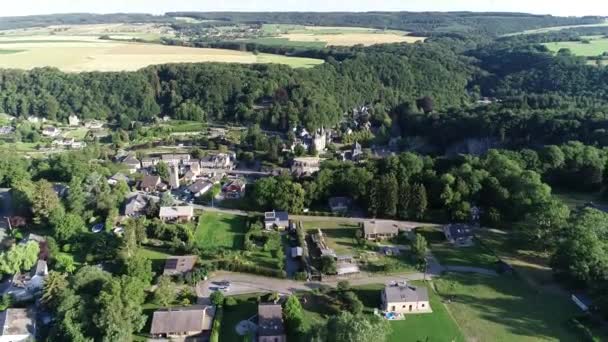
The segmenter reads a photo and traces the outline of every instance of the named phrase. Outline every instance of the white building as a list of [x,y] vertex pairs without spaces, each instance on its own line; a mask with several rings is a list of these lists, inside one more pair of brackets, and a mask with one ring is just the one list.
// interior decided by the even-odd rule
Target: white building
[[36,322],[35,311],[32,309],[24,309],[10,308],[0,313],[0,342],[34,341],[36,333]]
[[80,119],[75,115],[73,114],[68,117],[68,122],[69,126],[80,126]]

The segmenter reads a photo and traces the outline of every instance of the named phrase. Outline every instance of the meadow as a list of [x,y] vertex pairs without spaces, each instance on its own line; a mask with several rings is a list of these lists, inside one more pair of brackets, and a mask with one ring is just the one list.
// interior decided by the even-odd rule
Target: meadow
[[424,41],[425,38],[419,37],[407,36],[408,32],[392,30],[383,30],[367,28],[351,27],[330,27],[293,25],[267,24],[262,27],[263,37],[247,41],[268,45],[310,47],[343,46],[363,45],[367,46],[376,44],[393,43],[402,43],[400,42],[413,43],[419,41]]
[[601,55],[606,52],[608,52],[608,38],[598,38],[594,39],[590,39],[588,43],[580,42],[559,42],[545,43],[544,45],[552,51],[555,52],[565,48],[570,50],[573,54],[580,56],[591,57]]
[[222,248],[236,250],[242,249],[245,235],[247,228],[243,217],[229,214],[208,212],[204,212],[199,219],[199,223],[195,232],[195,237],[198,247],[202,249],[215,248]]

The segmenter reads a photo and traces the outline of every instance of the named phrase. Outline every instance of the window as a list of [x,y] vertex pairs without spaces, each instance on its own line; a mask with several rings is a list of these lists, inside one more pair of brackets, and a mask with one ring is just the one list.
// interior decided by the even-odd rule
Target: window
[[405,308],[406,306],[407,305],[403,305],[402,308]]
[[425,307],[425,304],[421,304],[421,307]]

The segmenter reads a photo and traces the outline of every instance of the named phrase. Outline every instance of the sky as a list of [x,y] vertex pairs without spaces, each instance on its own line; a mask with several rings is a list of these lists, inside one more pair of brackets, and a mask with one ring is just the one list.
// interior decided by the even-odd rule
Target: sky
[[608,17],[608,1],[603,0],[441,0],[287,0],[106,0],[4,0],[0,16],[85,12],[98,13],[132,12],[162,14],[169,11],[318,11],[393,11],[401,10],[406,11],[454,11],[458,10],[475,11],[505,11],[566,16],[599,15]]

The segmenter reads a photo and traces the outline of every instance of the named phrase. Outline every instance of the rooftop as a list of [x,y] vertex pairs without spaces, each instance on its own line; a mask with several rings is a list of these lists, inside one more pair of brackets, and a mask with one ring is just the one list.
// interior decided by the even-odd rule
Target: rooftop
[[282,312],[282,308],[280,304],[258,304],[258,332],[260,336],[273,336],[285,334],[284,333]]
[[177,333],[210,330],[214,315],[214,309],[210,307],[194,306],[193,307],[165,309],[155,311],[153,315],[150,333],[155,334]]
[[393,222],[389,221],[381,221],[374,220],[370,221],[364,221],[364,232],[366,235],[371,234],[381,234],[398,233],[399,229],[398,225]]
[[174,206],[172,207],[161,207],[159,213],[159,217],[176,217],[193,216],[194,212],[194,208],[191,206]]
[[7,309],[7,310],[0,312],[0,323],[2,330],[0,336],[20,335],[35,335],[36,328],[35,327],[35,312],[31,309]]
[[265,221],[287,221],[289,220],[289,216],[287,212],[285,211],[273,211],[269,212],[265,212],[264,217],[265,217]]
[[417,287],[404,283],[395,285],[387,285],[384,290],[386,297],[387,302],[406,302],[429,301],[428,290],[425,286]]
[[192,270],[197,260],[197,255],[189,255],[187,256],[172,256],[167,258],[165,264],[164,269],[164,273],[167,274],[188,272],[188,271]]

